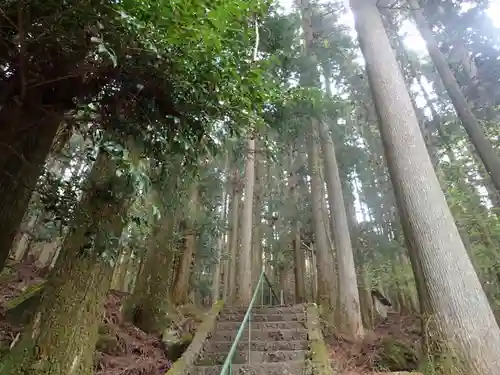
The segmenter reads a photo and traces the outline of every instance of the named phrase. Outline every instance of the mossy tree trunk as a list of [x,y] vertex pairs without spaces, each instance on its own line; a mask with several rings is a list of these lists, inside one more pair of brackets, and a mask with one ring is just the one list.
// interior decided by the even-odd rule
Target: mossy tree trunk
[[125,277],[126,277],[131,256],[131,250],[126,246],[122,246],[118,260],[117,264],[115,266],[111,285],[111,289],[119,290],[122,291],[125,285]]
[[170,282],[172,270],[174,251],[173,253],[174,243],[173,233],[175,223],[174,212],[163,212],[162,218],[154,225],[152,233],[148,240],[148,247],[147,254],[136,280],[136,284],[132,295],[127,303],[126,310],[126,314],[131,321],[137,326],[146,332],[153,333],[161,333],[167,327],[171,320],[169,315],[172,311],[170,291]]
[[186,216],[184,232],[183,250],[179,257],[179,262],[172,287],[172,294],[173,300],[177,305],[186,304],[188,301],[189,284],[193,259],[195,252],[197,236],[197,225],[196,218],[198,214],[197,210],[198,206],[199,196],[198,184],[196,181],[191,188],[189,204],[189,208]]
[[23,338],[17,347],[4,360],[0,366],[0,373],[7,375],[91,375],[93,371],[93,357],[104,306],[104,301],[110,285],[112,274],[112,267],[109,258],[118,246],[120,235],[123,229],[123,218],[129,206],[130,191],[119,191],[123,184],[116,175],[116,165],[108,153],[101,150],[91,173],[85,194],[77,210],[77,215],[64,242],[60,256],[45,285],[39,306],[30,325],[25,331]]

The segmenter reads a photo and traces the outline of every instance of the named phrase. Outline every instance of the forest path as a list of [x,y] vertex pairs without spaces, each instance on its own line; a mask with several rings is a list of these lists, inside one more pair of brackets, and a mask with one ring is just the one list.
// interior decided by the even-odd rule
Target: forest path
[[[249,332],[247,325],[238,344],[237,349],[232,361],[232,375],[303,375],[311,373],[306,363],[309,346],[306,324],[306,308],[303,304],[292,306],[269,306],[253,307]],[[223,364],[236,337],[238,330],[245,315],[246,309],[242,308],[227,307],[220,314],[212,337],[207,341],[194,369],[190,371],[190,375],[219,375]]]

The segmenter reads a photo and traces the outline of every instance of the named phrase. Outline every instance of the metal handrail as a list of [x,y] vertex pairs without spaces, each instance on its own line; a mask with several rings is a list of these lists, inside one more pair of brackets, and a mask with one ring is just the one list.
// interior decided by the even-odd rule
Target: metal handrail
[[246,312],[242,322],[231,347],[221,370],[220,375],[226,375],[232,373],[232,360],[237,348],[239,342],[244,331],[244,328],[248,320],[249,335],[248,342],[249,342],[248,349],[248,362],[250,362],[251,344],[251,320],[250,318],[253,307],[258,295],[259,289],[261,290],[262,296],[261,302],[263,306],[263,295],[264,281],[268,284],[270,292],[270,304],[272,304],[272,297],[274,296],[278,302],[279,301],[278,297],[274,291],[270,282],[265,273],[264,269],[262,269],[258,282],[256,286],[249,305]]

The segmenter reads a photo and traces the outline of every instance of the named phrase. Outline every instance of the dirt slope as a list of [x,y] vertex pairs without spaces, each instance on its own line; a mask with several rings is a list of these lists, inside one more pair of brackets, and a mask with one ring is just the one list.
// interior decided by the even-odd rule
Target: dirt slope
[[[100,338],[95,355],[95,367],[96,375],[164,375],[172,364],[167,358],[165,346],[159,337],[149,335],[124,320],[120,310],[127,294],[115,291],[110,291],[106,303],[105,317],[100,329]],[[8,351],[11,344],[22,331],[23,327],[19,325],[14,325],[6,321],[5,308],[6,303],[17,297],[29,287],[41,282],[47,272],[36,268],[33,262],[28,261],[21,265],[12,266],[7,273],[0,276],[0,357]]]
[[389,313],[387,321],[378,325],[374,331],[367,334],[363,342],[355,344],[328,335],[325,339],[331,350],[332,365],[338,370],[339,375],[360,375],[384,373],[388,371],[414,371],[417,367],[420,337],[420,332],[418,319],[411,317],[405,317],[395,313]]

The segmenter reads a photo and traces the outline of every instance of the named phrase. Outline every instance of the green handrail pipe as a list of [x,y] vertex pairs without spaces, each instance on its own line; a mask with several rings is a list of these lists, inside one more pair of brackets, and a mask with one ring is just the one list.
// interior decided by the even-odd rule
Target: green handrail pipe
[[[246,311],[245,315],[236,335],[235,339],[224,362],[220,375],[226,375],[231,374],[232,359],[236,351],[239,342],[243,334],[246,323],[250,321],[251,312],[259,291],[262,286],[262,294],[263,292],[263,286],[264,280],[270,288],[270,298],[271,300],[273,295],[276,299],[276,301],[280,301],[272,288],[271,284],[265,273],[264,269],[262,269],[258,282],[256,286],[249,305]],[[250,361],[251,344],[250,342],[251,328],[249,325],[249,353],[248,360]]]

